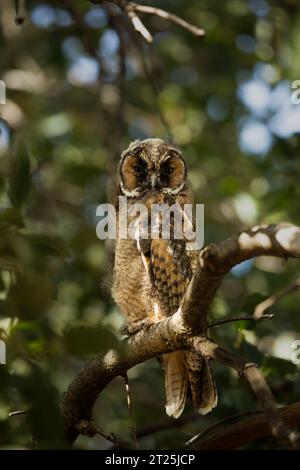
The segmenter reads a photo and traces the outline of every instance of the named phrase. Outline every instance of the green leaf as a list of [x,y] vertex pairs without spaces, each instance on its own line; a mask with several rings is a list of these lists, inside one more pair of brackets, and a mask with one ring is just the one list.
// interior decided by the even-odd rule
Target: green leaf
[[4,192],[5,192],[6,186],[5,180],[4,177],[0,176],[0,194]]
[[256,347],[251,344],[244,339],[243,339],[238,348],[237,347],[237,352],[242,356],[247,358],[248,360],[259,364],[263,361],[264,357],[263,353],[259,351]]
[[271,356],[264,358],[263,363],[263,370],[265,374],[273,376],[281,380],[287,375],[291,374],[291,375],[295,374],[297,370],[297,366],[290,361],[285,359]]
[[4,224],[2,225],[0,222],[0,269],[6,270],[19,271],[19,261],[13,246],[17,237],[16,233],[11,230],[11,228]]
[[48,277],[35,274],[28,275],[19,277],[16,283],[12,284],[8,292],[6,308],[6,315],[12,317],[17,317],[26,320],[30,320],[36,318],[40,318],[46,310],[50,303],[53,295],[53,287]]
[[15,151],[13,152],[9,182],[8,196],[10,200],[14,207],[19,208],[24,204],[27,200],[31,185],[30,162],[27,150],[22,142],[22,144],[17,143],[15,147]]
[[115,349],[120,350],[121,344],[117,339],[113,332],[109,328],[101,326],[89,326],[82,324],[77,324],[66,331],[64,335],[64,341],[68,352],[76,356],[82,357],[93,354],[97,354],[101,352],[105,352],[111,349]]
[[245,299],[241,306],[241,311],[244,313],[242,314],[252,315],[257,305],[265,299],[265,298],[266,297],[259,293],[253,293]]
[[24,227],[24,222],[22,217],[19,211],[14,208],[8,208],[1,211],[0,212],[0,225],[3,226],[22,228]]
[[62,239],[56,236],[51,235],[39,234],[29,234],[24,236],[30,244],[33,249],[38,253],[42,255],[53,256],[64,258],[70,257],[70,253],[67,248],[66,245]]

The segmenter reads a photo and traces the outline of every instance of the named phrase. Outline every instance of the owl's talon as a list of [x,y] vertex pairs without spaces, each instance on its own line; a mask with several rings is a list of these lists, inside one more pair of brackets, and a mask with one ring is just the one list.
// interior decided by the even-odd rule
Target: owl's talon
[[141,326],[140,324],[139,330],[146,329],[147,329],[151,326],[153,325],[153,321],[151,319],[147,318],[148,319],[145,319],[141,321]]
[[139,321],[130,323],[131,324],[126,323],[121,327],[120,331],[122,335],[128,336],[132,335],[144,329],[146,329],[150,327],[153,323],[152,319],[147,318]]
[[119,330],[121,334],[125,336],[129,336],[129,325],[126,323],[122,325]]

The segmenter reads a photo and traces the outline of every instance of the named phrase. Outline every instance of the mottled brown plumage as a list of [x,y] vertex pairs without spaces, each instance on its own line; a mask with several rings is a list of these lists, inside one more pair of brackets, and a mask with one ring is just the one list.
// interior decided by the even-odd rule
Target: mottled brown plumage
[[[139,218],[136,214],[131,214],[128,219],[133,225],[136,234],[135,239],[117,239],[114,271],[113,296],[125,317],[130,329],[143,320],[156,322],[176,312],[195,270],[197,261],[197,253],[186,249],[187,240],[175,238],[175,215],[170,220],[170,234],[167,239],[151,237],[150,231],[148,239],[142,239],[138,230],[145,216]],[[146,214],[148,217],[154,204],[176,205],[182,211],[184,204],[192,204],[192,195],[187,179],[186,165],[179,149],[157,138],[133,142],[121,157],[118,175],[118,194],[126,196],[129,208],[138,203],[143,203],[147,209]],[[188,392],[196,408],[203,414],[208,412],[216,405],[217,395],[209,364],[206,360],[196,353],[180,351],[162,356],[165,373],[166,399],[166,412],[177,418],[183,411]],[[159,231],[161,229],[161,216],[158,220]],[[115,202],[119,218],[118,202]]]

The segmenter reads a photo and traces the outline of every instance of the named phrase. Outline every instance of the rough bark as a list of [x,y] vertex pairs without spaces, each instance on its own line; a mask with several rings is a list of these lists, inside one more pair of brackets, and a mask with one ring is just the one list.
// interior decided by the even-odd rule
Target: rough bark
[[300,257],[300,227],[286,224],[274,224],[254,227],[218,244],[212,244],[200,252],[198,268],[184,297],[180,308],[173,316],[139,331],[128,340],[127,345],[118,351],[110,351],[104,356],[96,358],[88,363],[70,385],[61,402],[61,411],[65,421],[68,438],[73,441],[79,433],[94,435],[96,431],[92,423],[92,408],[101,391],[115,378],[137,364],[165,353],[180,349],[195,350],[205,357],[215,360],[235,369],[249,384],[259,402],[272,433],[287,446],[295,447],[299,444],[298,437],[287,426],[278,410],[273,396],[265,380],[256,365],[221,348],[206,337],[207,315],[211,303],[224,275],[234,266],[243,261],[259,255],[269,255],[283,257]]

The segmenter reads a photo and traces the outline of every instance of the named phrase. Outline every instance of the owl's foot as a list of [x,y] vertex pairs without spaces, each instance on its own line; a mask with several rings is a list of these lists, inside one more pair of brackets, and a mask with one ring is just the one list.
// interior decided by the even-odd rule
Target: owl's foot
[[126,323],[122,326],[120,330],[121,334],[125,335],[126,336],[130,336],[138,332],[139,331],[146,329],[153,325],[153,321],[149,318],[147,318],[136,322]]

